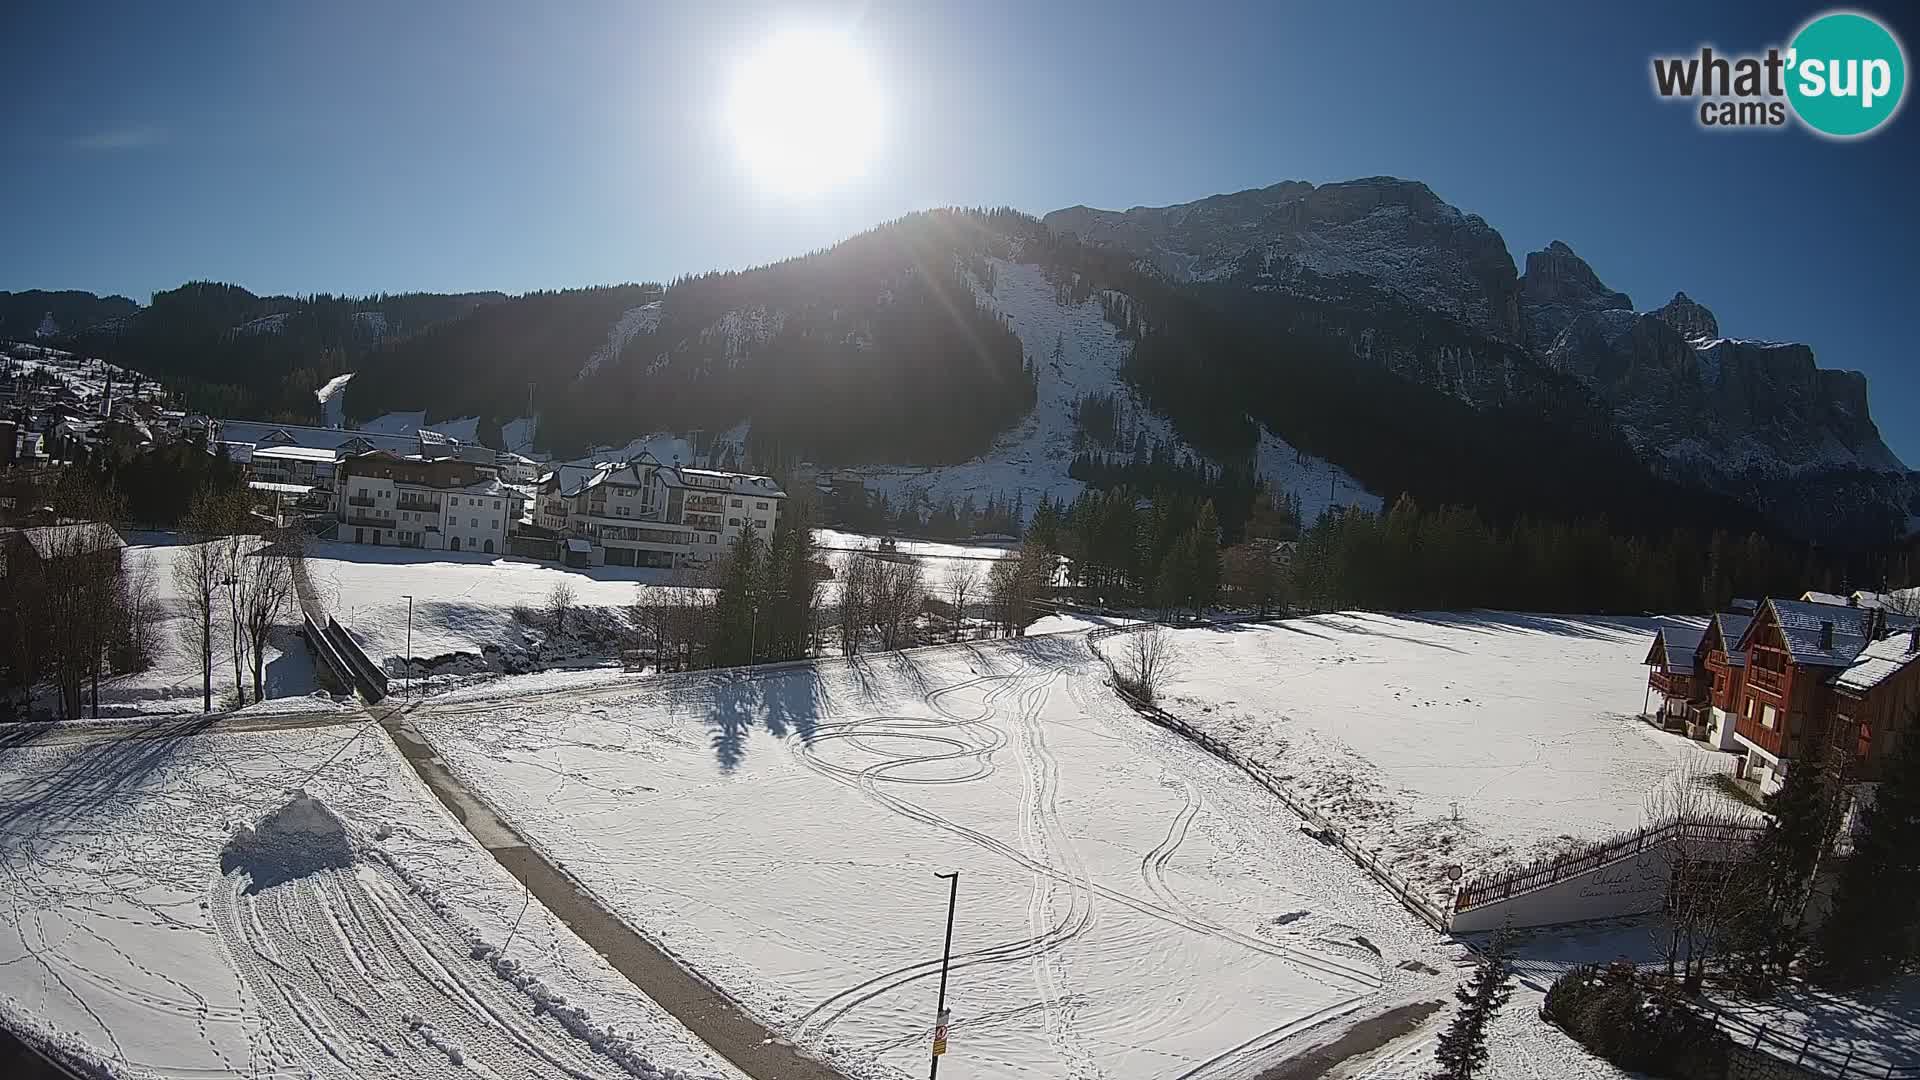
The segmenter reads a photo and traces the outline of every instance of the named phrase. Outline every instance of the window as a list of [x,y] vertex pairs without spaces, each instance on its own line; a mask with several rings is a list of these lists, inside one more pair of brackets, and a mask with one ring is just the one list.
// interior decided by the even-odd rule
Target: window
[[496,499],[497,500],[493,500],[492,508],[497,511],[501,509],[501,501]]
[[757,510],[764,510],[768,508],[768,503],[765,501],[757,501],[755,507]]
[[478,528],[478,518],[470,518],[470,528]]
[[734,517],[730,517],[728,520],[729,527],[739,527],[741,523],[741,519]]
[[1748,719],[1752,719],[1754,715],[1755,698],[1751,696],[1747,696],[1745,704],[1745,715]]
[[1761,720],[1762,726],[1770,730],[1776,728],[1777,717],[1777,713],[1774,705],[1764,705],[1761,710]]
[[498,519],[492,519],[490,523],[490,528],[496,531],[500,528],[500,523]]
[[730,505],[734,508],[739,508],[743,506],[743,500],[739,498],[732,498]]
[[766,529],[768,526],[766,521],[763,519],[754,521],[754,526],[759,529]]

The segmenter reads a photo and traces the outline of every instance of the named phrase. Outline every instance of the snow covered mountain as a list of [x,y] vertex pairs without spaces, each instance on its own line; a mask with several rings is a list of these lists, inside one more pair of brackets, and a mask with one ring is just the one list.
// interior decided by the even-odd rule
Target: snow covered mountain
[[1481,218],[1448,205],[1423,183],[1388,177],[1373,177],[1317,186],[1296,180],[1176,206],[1107,211],[1078,206],[1052,212],[1042,219],[1049,227],[1092,243],[1134,252],[1176,281],[1209,281],[1229,277],[1252,261],[1268,265],[1287,261],[1329,276],[1360,275],[1402,294],[1418,306],[1447,314],[1500,340],[1520,339],[1517,274],[1502,236]]
[[[1352,355],[1484,409],[1566,400],[1553,377],[1569,374],[1603,401],[1619,431],[1659,475],[1739,499],[1801,535],[1831,539],[1893,536],[1905,531],[1920,485],[1882,441],[1869,413],[1865,376],[1857,372],[1819,369],[1811,346],[1727,337],[1710,311],[1682,293],[1654,312],[1636,313],[1630,296],[1613,289],[1562,240],[1529,255],[1518,277],[1502,236],[1482,219],[1446,204],[1422,183],[1377,177],[1319,186],[1294,181],[1173,206],[1110,211],[1077,206],[1045,215],[1047,225],[1093,244],[1128,252],[1171,281],[1222,286],[1267,296],[1267,306],[1286,313],[1290,330],[1307,320],[1350,341]],[[1409,308],[1444,316],[1461,326],[1451,335],[1408,313]]]

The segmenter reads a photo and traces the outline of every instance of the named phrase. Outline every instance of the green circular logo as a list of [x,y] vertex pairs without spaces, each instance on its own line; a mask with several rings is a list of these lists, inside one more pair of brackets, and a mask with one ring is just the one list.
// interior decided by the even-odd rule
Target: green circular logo
[[1870,133],[1894,115],[1902,100],[1905,81],[1905,58],[1901,46],[1889,30],[1872,17],[1852,12],[1835,12],[1816,17],[1798,32],[1790,45],[1787,93],[1795,113],[1811,128],[1826,135],[1845,138]]

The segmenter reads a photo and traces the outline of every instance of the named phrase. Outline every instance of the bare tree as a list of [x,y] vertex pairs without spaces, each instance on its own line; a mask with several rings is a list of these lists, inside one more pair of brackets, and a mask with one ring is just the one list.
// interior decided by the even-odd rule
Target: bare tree
[[242,573],[234,578],[230,591],[237,597],[237,608],[241,616],[240,628],[251,670],[254,701],[264,699],[264,671],[265,653],[270,635],[286,613],[293,597],[294,586],[291,556],[283,546],[275,545],[257,547],[245,563]]
[[158,575],[156,559],[150,551],[142,551],[123,560],[123,570],[120,586],[121,593],[118,605],[119,619],[116,635],[123,643],[125,652],[122,667],[132,671],[144,670],[152,664],[154,650],[153,627],[160,617],[160,602],[158,594]]
[[1742,825],[1752,825],[1752,815],[1713,787],[1716,771],[1694,758],[1645,797],[1645,814],[1650,828],[1672,826],[1673,832],[1659,848],[1667,863],[1669,885],[1665,920],[1651,930],[1665,960],[1667,975],[1697,986],[1728,935],[1747,914],[1750,898],[1757,895]]
[[961,640],[966,620],[966,607],[969,600],[978,590],[980,583],[980,573],[972,563],[968,563],[950,575],[948,582],[948,590],[953,610],[952,641]]
[[1162,627],[1154,626],[1122,635],[1125,643],[1120,648],[1120,658],[1114,669],[1115,677],[1120,689],[1149,704],[1155,703],[1165,682],[1176,674],[1180,665],[1180,656],[1171,634]]
[[577,601],[577,594],[571,583],[562,581],[553,586],[546,599],[546,607],[552,626],[552,632],[557,637],[564,634],[568,615],[575,608]]
[[203,677],[203,711],[212,712],[212,677],[214,652],[219,643],[215,609],[224,581],[222,556],[218,548],[219,513],[213,493],[204,491],[195,496],[183,525],[184,549],[174,560],[172,572],[174,587],[189,616],[182,623],[183,639],[190,651],[199,658]]
[[870,560],[872,564],[870,603],[870,625],[878,637],[883,650],[892,651],[908,646],[914,627],[925,606],[926,597],[921,564],[917,561],[888,561]]
[[838,608],[838,628],[842,655],[851,657],[858,652],[862,637],[869,621],[874,581],[875,560],[858,554],[847,557],[841,569],[840,592]]

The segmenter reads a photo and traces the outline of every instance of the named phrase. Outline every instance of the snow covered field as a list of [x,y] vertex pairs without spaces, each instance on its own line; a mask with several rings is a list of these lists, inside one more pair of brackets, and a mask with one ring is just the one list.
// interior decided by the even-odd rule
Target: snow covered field
[[663,1068],[738,1077],[536,904],[527,910],[504,958],[498,951],[523,908],[523,891],[429,796],[377,726],[293,717],[210,731],[199,719],[136,732],[40,725],[0,732],[0,970],[0,1019],[17,1032],[123,1075],[359,1078],[486,1076],[656,1077]]
[[749,676],[696,674],[516,693],[517,679],[431,698],[412,718],[456,776],[612,909],[803,1046],[827,1053],[848,1076],[880,1079],[917,1074],[930,1036],[946,892],[933,871],[960,870],[950,1067],[963,1076],[1247,1077],[1383,1007],[1445,994],[1454,954],[1348,862],[1301,834],[1286,809],[1240,774],[1132,714],[1106,687],[1077,634],[783,667]]
[[456,654],[480,654],[487,648],[515,650],[528,645],[527,629],[514,619],[516,605],[542,610],[552,589],[561,582],[573,587],[579,606],[626,607],[636,599],[636,584],[667,581],[669,572],[638,568],[602,567],[585,570],[504,556],[322,542],[309,544],[306,568],[323,605],[357,636],[375,659],[405,657],[408,638],[408,593],[413,596],[412,655],[424,661]]
[[[898,539],[895,545],[897,554],[911,557],[921,565],[924,582],[929,593],[943,600],[950,599],[952,583],[958,577],[971,571],[976,580],[970,591],[969,608],[985,600],[987,575],[994,562],[1017,553],[1012,544],[966,544]],[[840,575],[847,562],[859,551],[877,551],[882,538],[872,535],[817,528],[814,532],[815,541],[828,564]]]
[[1166,710],[1263,761],[1307,802],[1439,898],[1451,897],[1450,865],[1472,874],[1570,843],[1634,828],[1642,824],[1645,796],[1690,760],[1717,771],[1729,771],[1731,758],[1640,722],[1652,620],[1572,617],[1487,612],[1396,615],[1352,612],[1302,619],[1173,631],[1181,667],[1161,693]]

